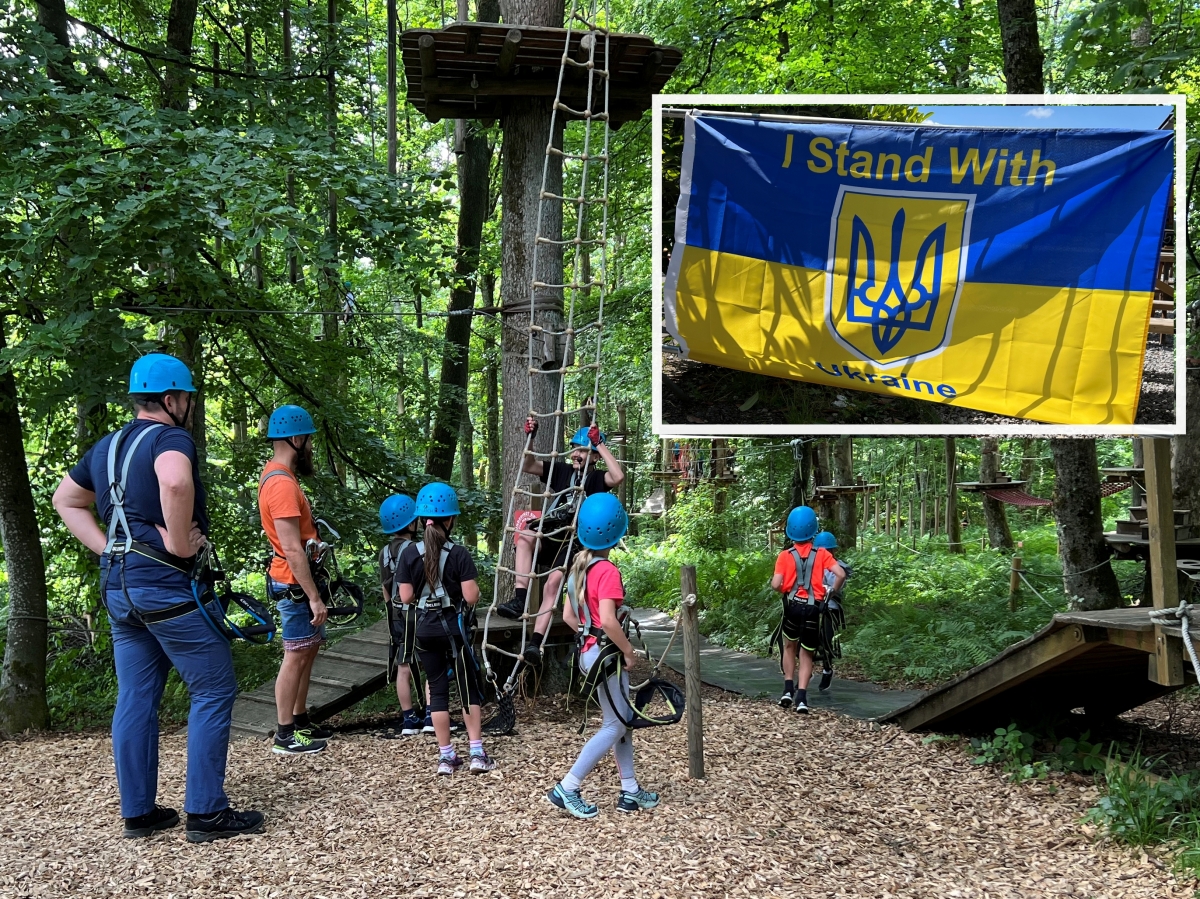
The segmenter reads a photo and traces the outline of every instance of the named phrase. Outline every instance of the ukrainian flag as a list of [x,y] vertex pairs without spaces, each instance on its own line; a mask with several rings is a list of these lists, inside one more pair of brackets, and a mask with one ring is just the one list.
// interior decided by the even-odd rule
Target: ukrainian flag
[[975,128],[807,121],[692,115],[687,118],[674,247],[663,292],[666,324],[688,358],[747,371],[956,405],[1054,424],[1131,425],[1136,414],[1155,277],[1172,184],[1174,136],[1170,131]]

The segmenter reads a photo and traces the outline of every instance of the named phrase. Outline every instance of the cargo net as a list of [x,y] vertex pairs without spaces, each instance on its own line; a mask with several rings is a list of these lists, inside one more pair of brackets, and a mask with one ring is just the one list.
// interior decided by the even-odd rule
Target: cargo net
[[[589,6],[573,0],[569,12],[540,191],[529,310],[528,347],[528,395],[533,406],[534,378],[556,376],[560,379],[553,412],[527,411],[542,429],[553,426],[553,449],[549,452],[532,452],[533,435],[526,435],[519,467],[529,455],[550,462],[552,478],[555,466],[569,466],[568,453],[561,451],[570,417],[582,415],[595,422],[601,360],[601,339],[606,286],[609,153],[609,6],[592,1]],[[530,625],[539,615],[522,614],[520,643],[515,652],[495,645],[490,639],[491,620],[502,599],[499,585],[503,574],[529,576],[529,586],[544,582],[551,570],[565,573],[566,564],[538,572],[538,557],[554,552],[560,542],[572,543],[591,456],[575,486],[556,492],[550,489],[550,480],[540,492],[520,485],[519,468],[514,493],[509,497],[492,602],[485,617],[481,649],[486,676],[496,690],[499,710],[497,721],[512,722],[512,696],[520,676]],[[537,291],[562,290],[564,294],[564,330],[554,332],[536,324]],[[548,283],[538,270],[539,249],[546,245],[563,247],[563,284]],[[564,77],[569,70],[581,70],[586,82],[586,99],[581,109],[563,102]],[[516,534],[525,527],[532,529],[534,545],[530,572],[515,570]],[[590,399],[573,409],[564,409],[568,377],[574,375],[576,384],[591,373]],[[557,123],[576,123],[581,149],[568,153],[564,127],[563,150],[553,146]],[[542,346],[553,342],[564,347],[561,366],[542,368],[534,361]],[[546,207],[554,202],[563,205],[562,235],[546,235]],[[560,157],[563,165],[563,195],[547,190],[551,157]],[[584,334],[594,338],[594,355],[591,362],[576,363],[576,338]],[[595,318],[584,322],[576,310],[581,300],[598,296]],[[574,509],[566,522],[544,528],[549,510],[560,507]],[[544,515],[534,519],[518,508],[539,497]],[[599,248],[599,271],[592,277],[591,253]],[[571,235],[569,210],[573,210],[574,231]],[[595,209],[597,221],[589,219],[588,209]],[[567,184],[578,190],[567,197]]]

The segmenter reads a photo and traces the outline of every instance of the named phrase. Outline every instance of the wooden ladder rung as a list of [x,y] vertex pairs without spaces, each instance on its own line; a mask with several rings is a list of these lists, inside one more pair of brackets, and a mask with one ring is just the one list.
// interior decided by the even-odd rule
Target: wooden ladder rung
[[1151,319],[1149,323],[1149,333],[1156,334],[1176,334],[1175,319],[1170,319],[1160,318],[1158,319]]

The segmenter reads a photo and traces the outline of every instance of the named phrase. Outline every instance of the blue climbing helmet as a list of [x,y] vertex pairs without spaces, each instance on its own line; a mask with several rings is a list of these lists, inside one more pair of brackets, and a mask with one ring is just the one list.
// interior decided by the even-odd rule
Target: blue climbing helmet
[[433,482],[422,487],[417,496],[415,513],[417,517],[430,518],[445,518],[461,514],[457,495],[453,487],[447,484],[439,482]]
[[316,428],[311,416],[304,408],[294,405],[286,405],[276,408],[270,417],[267,435],[268,439],[284,439],[296,436],[301,436],[316,433]]
[[788,516],[785,531],[788,538],[794,542],[800,543],[812,540],[819,530],[819,524],[817,516],[813,509],[807,506],[800,506],[793,509]]
[[[577,429],[572,436],[570,442],[572,446],[588,448],[593,451],[597,451],[597,447],[591,443],[588,437],[589,427],[585,426]],[[606,436],[602,431],[600,437],[602,443],[606,441]]]
[[826,531],[820,531],[813,539],[813,544],[814,548],[823,548],[829,550],[836,549],[838,545],[836,537],[832,532]]
[[379,516],[382,529],[384,534],[393,534],[402,530],[412,523],[417,517],[416,504],[411,497],[399,494],[393,494],[384,500],[379,509]]
[[579,542],[589,550],[604,550],[615,546],[626,533],[628,526],[628,516],[619,499],[611,493],[603,492],[586,497],[578,512],[577,531]]
[[170,355],[159,353],[150,353],[135,361],[130,372],[130,394],[161,394],[172,391],[196,392],[189,369],[182,361]]

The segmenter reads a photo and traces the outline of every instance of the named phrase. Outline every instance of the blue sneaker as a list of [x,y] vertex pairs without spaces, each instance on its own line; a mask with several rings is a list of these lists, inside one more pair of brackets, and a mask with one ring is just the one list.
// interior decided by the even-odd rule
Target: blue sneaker
[[635,793],[622,792],[616,806],[618,811],[629,813],[656,807],[659,802],[659,794],[639,788]]
[[560,782],[547,795],[548,801],[555,806],[568,812],[575,817],[582,819],[590,819],[598,816],[598,807],[594,804],[589,803],[583,799],[579,791],[567,791]]
[[435,729],[432,720],[432,716],[430,712],[427,712],[422,724],[422,732],[425,734],[435,734]]
[[409,736],[421,734],[423,726],[423,721],[414,711],[410,710],[404,714],[401,724],[400,734],[403,736]]

